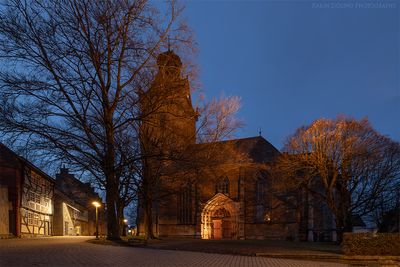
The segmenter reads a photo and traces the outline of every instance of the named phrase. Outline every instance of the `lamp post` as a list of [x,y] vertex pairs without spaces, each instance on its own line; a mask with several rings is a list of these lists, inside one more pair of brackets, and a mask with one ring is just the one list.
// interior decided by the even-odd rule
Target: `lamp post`
[[123,219],[124,225],[123,232],[123,236],[126,236],[126,232],[127,224],[128,220],[127,219]]
[[102,205],[99,202],[95,201],[91,203],[95,206],[96,210],[96,239],[99,239],[98,234],[99,233],[98,228],[98,208]]

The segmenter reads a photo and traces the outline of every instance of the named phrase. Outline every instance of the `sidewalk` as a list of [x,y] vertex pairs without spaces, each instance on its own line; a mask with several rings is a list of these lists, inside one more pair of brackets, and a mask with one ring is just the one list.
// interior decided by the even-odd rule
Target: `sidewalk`
[[300,242],[276,240],[212,240],[190,239],[180,239],[167,238],[159,240],[150,240],[146,247],[161,249],[194,251],[207,252],[226,254],[233,254],[251,256],[262,255],[263,253],[285,255],[299,255],[297,254],[306,255],[311,254],[332,256],[336,257],[341,255],[341,247],[333,243],[323,242]]
[[125,267],[129,266],[152,267],[181,267],[185,266],[196,267],[219,267],[223,266],[240,267],[343,267],[347,265],[337,263],[318,261],[313,261],[282,259],[259,257],[236,256],[223,254],[193,252],[185,251],[162,250],[139,248],[124,246],[108,246],[109,242],[102,242],[107,245],[97,245],[85,241],[94,240],[94,237],[87,238],[83,237],[68,238],[64,237],[58,237],[56,238],[14,239],[4,240],[0,240],[0,266],[15,267],[37,266],[78,267]]
[[211,253],[251,256],[282,259],[308,260],[336,262],[345,263],[353,265],[366,266],[400,266],[400,257],[396,256],[347,256],[342,254],[341,247],[333,243],[323,242],[301,242],[274,240],[212,240],[190,239],[182,239],[166,238],[158,240],[150,240],[145,247],[147,248],[171,250],[192,251]]

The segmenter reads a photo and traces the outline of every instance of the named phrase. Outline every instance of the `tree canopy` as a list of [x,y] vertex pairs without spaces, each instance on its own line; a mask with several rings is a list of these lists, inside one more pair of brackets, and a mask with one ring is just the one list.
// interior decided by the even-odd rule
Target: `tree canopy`
[[185,25],[178,18],[181,11],[174,1],[169,1],[163,15],[151,1],[141,0],[114,0],[110,1],[68,0],[57,1],[37,0],[22,1],[18,0],[12,0],[4,2],[0,8],[0,131],[5,139],[25,147],[29,150],[37,152],[50,161],[66,162],[79,169],[89,172],[106,192],[108,231],[108,238],[118,238],[119,232],[117,218],[119,191],[123,194],[129,184],[124,180],[122,186],[120,179],[125,179],[126,168],[131,162],[140,158],[137,149],[123,149],[127,146],[133,147],[137,145],[138,125],[142,119],[139,102],[139,92],[147,90],[152,82],[156,68],[155,59],[162,48],[167,46],[167,39],[172,40],[176,47],[190,47],[191,37]]
[[356,214],[361,216],[370,215],[381,205],[391,205],[394,201],[400,185],[400,145],[387,137],[380,134],[374,130],[367,119],[359,120],[339,116],[337,119],[319,119],[304,127],[299,128],[294,134],[287,139],[282,156],[278,160],[273,171],[279,191],[288,193],[303,188],[310,192],[318,199],[325,202],[335,216],[337,230],[339,239],[343,231],[352,231],[352,215]]

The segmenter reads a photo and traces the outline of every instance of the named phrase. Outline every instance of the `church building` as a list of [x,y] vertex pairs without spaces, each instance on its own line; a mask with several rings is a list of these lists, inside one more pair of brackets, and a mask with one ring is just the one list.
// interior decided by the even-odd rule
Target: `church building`
[[[173,51],[169,50],[158,56],[157,62],[159,70],[149,91],[142,95],[142,110],[145,119],[141,127],[142,151],[152,155],[168,155],[172,160],[163,163],[160,157],[149,157],[147,171],[155,177],[160,169],[166,170],[160,174],[159,188],[153,194],[157,196],[152,204],[153,233],[161,237],[190,237],[206,239],[296,239],[298,234],[298,225],[295,210],[287,207],[282,201],[270,194],[271,182],[268,172],[269,165],[280,153],[274,146],[261,136],[214,142],[196,143],[196,122],[199,115],[192,105],[189,81],[181,75],[182,63],[179,57]],[[139,233],[143,233],[143,210],[138,214],[142,221],[139,225]]]

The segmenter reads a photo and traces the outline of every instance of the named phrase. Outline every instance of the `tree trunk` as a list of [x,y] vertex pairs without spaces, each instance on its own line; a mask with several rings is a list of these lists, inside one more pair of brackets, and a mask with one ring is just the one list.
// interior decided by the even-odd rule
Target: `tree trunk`
[[140,230],[141,212],[140,214],[141,209],[140,211],[141,203],[139,198],[136,209],[136,236],[139,236]]
[[347,232],[352,232],[353,230],[352,219],[350,214],[344,214],[346,215],[341,215],[337,217],[336,221],[336,225],[337,243],[341,244],[343,240],[343,234]]
[[305,198],[304,196],[305,201],[303,207],[302,207],[304,211],[304,216],[302,224],[305,235],[304,241],[309,241],[310,217],[309,213],[310,209],[309,202],[309,193],[307,190],[305,193]]
[[[105,152],[103,169],[106,176],[106,190],[107,212],[107,239],[112,240],[120,240],[120,224],[118,220],[119,181],[116,174],[115,169],[115,137],[113,123],[113,111],[109,106],[105,106],[104,111],[104,121],[106,136],[106,150]],[[108,92],[107,88],[102,88],[102,94],[104,103],[108,103]]]
[[120,229],[118,220],[117,211],[118,188],[116,185],[115,181],[109,181],[112,179],[108,179],[107,187],[106,192],[107,214],[107,239],[112,240],[118,240],[120,239],[119,230]]
[[146,239],[154,239],[155,237],[153,232],[152,207],[153,199],[152,190],[151,186],[157,186],[153,183],[151,183],[152,173],[151,169],[151,165],[148,160],[145,159],[143,162],[144,164],[144,169],[142,189],[142,196],[141,201],[142,199],[143,219],[143,227],[144,235]]
[[146,197],[146,201],[143,203],[144,208],[143,212],[144,211],[143,215],[144,215],[144,229],[145,238],[148,239],[155,239],[155,237],[153,231],[153,225],[152,206],[152,201],[151,197]]
[[125,207],[124,206],[121,200],[122,199],[118,199],[117,210],[117,219],[119,223],[119,231],[120,236],[124,236],[125,234],[125,229],[124,214],[123,212]]
[[343,239],[343,234],[346,232],[352,232],[353,228],[352,223],[352,216],[351,212],[349,212],[351,201],[351,195],[349,191],[347,189],[344,183],[343,183],[339,180],[336,185],[337,189],[338,198],[339,200],[338,207],[336,211],[337,225],[337,241],[338,243],[342,243]]
[[344,224],[343,219],[339,217],[336,217],[335,221],[336,225],[336,229],[337,241],[335,241],[339,244],[341,244],[343,240]]

